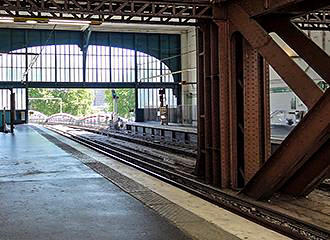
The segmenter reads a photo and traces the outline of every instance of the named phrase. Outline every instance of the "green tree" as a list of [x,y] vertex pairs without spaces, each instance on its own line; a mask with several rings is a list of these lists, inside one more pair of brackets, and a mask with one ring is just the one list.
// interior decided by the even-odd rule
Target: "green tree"
[[[130,110],[131,111],[135,109],[135,90],[133,89],[116,89],[116,94],[119,98],[118,99],[118,115],[122,117],[129,117]],[[108,109],[106,109],[110,112],[113,112],[113,104],[112,91],[113,90],[109,89],[105,91],[105,99],[108,105]]]
[[[71,90],[63,89],[29,89],[29,98],[50,98],[54,97],[62,99],[63,107],[63,112],[77,116],[81,116],[92,113],[92,107],[93,95],[91,90],[81,89],[69,89]],[[49,116],[50,115],[60,112],[60,100],[30,100],[30,109],[34,110],[39,111]]]

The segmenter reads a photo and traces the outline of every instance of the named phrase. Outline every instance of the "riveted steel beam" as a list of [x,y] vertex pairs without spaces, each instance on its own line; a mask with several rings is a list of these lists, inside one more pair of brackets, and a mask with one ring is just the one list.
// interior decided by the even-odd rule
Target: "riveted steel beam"
[[10,132],[13,133],[14,133],[14,129],[15,115],[16,111],[15,113],[15,92],[14,94],[13,89],[9,90],[11,91],[10,98]]
[[266,65],[262,56],[260,56],[256,50],[251,47],[247,42],[244,45],[244,162],[245,160],[244,167],[245,179],[246,181],[250,180],[259,169],[269,156],[270,140],[266,131],[270,128],[269,123],[269,97],[266,93],[269,83],[267,63]]
[[219,46],[218,54],[219,56],[219,77],[220,83],[219,90],[220,122],[220,144],[221,174],[221,188],[228,188],[230,185],[230,153],[229,138],[230,134],[229,107],[229,98],[230,100],[229,91],[229,45],[230,47],[229,38],[229,22],[226,20],[216,21],[218,26],[219,40],[218,42]]
[[195,19],[212,19],[212,7],[210,2],[206,0],[195,1],[193,0],[186,0],[182,1],[174,0],[157,1],[143,0],[130,1],[122,0],[78,0],[57,0],[43,1],[21,0],[0,0],[0,16],[5,16],[17,18],[27,17],[41,20],[56,19],[83,20],[87,20],[97,22],[125,22],[136,23],[191,24],[195,23]]
[[314,69],[327,83],[330,83],[330,56],[306,35],[300,30],[290,22],[290,20],[285,18],[283,19],[277,19],[276,21],[269,19],[264,25],[269,32],[273,31],[277,33],[297,54],[306,61],[308,65]]
[[211,105],[212,107],[211,90],[211,50],[210,45],[211,43],[210,38],[211,28],[211,24],[205,24],[203,30],[204,34],[203,35],[203,46],[204,68],[203,70],[204,74],[203,78],[204,84],[204,121],[205,143],[205,180],[207,184],[212,182],[212,129],[212,110]]
[[197,52],[196,50],[197,58],[198,73],[197,78],[197,90],[198,98],[197,109],[198,119],[197,123],[198,141],[198,155],[195,168],[195,174],[202,178],[205,174],[205,146],[206,148],[205,141],[205,129],[204,124],[205,126],[204,92],[204,53],[205,55],[204,48],[204,33],[201,28],[196,28],[197,42]]
[[327,176],[328,172],[330,169],[330,124],[324,135],[328,140],[325,144],[320,146],[320,148],[302,168],[281,188],[281,192],[282,192],[299,197],[308,195],[312,191],[314,190],[316,186],[324,180]]
[[306,15],[308,12],[312,12],[319,9],[329,6],[329,2],[322,0],[312,0],[314,1],[306,0],[237,0],[232,2],[239,4],[251,17],[259,17],[274,14],[280,13],[281,14],[286,13],[284,14],[289,14],[293,17],[302,15]]
[[[301,191],[294,192],[297,196],[304,192],[305,186],[314,181],[312,176],[318,176],[324,171],[320,164],[329,165],[329,158],[327,158],[325,163],[321,161],[324,156],[323,149],[320,157],[318,155],[317,150],[329,140],[328,128],[329,130],[330,116],[329,112],[330,106],[330,89],[328,89],[321,98],[302,120],[293,130],[276,151],[266,162],[256,174],[247,184],[243,190],[244,193],[251,197],[258,199],[267,199],[274,193],[278,191],[292,178],[295,183],[303,181],[301,174],[302,172],[306,174],[307,183],[305,182]],[[318,164],[313,171],[310,176],[305,172],[309,169],[303,168],[306,166],[311,165],[311,161]],[[298,172],[297,178],[293,175]],[[299,175],[299,173],[302,168],[302,171]]]
[[228,18],[237,28],[251,45],[251,46],[257,50],[276,71],[305,104],[309,108],[313,107],[315,103],[319,100],[322,95],[322,92],[299,66],[282,50],[268,34],[255,20],[251,19],[247,12],[241,6],[234,4],[230,4],[228,7]]
[[[135,82],[35,82],[31,81],[27,82],[15,81],[7,82],[9,81],[0,81],[0,88],[8,89],[9,88],[135,88]],[[140,88],[152,88],[156,89],[163,88],[168,88],[175,89],[179,83],[169,82],[139,82],[137,85]]]
[[324,9],[313,12],[306,15],[303,15],[296,18],[292,19],[292,22],[296,25],[302,30],[319,30],[330,31],[330,7],[325,9]]
[[213,23],[210,27],[210,46],[211,52],[210,56],[211,76],[211,106],[212,128],[211,132],[212,136],[212,184],[219,187],[221,184],[221,180],[220,173],[221,175],[220,148],[220,135],[219,137],[220,129],[220,122],[219,91],[219,60],[218,58],[219,50],[218,46],[219,42],[218,26]]

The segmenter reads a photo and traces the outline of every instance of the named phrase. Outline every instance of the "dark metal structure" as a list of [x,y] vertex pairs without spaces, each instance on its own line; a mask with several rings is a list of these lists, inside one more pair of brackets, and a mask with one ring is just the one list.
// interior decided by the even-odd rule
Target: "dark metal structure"
[[[307,195],[327,174],[330,164],[330,158],[326,156],[329,139],[329,107],[327,106],[329,89],[324,93],[272,38],[269,33],[274,32],[278,35],[326,81],[330,81],[329,69],[330,57],[293,24],[292,20],[322,8],[328,8],[329,4],[322,1],[293,1],[272,0],[268,1],[258,0],[238,0],[223,2],[214,7],[213,21],[198,20],[201,26],[198,31],[199,53],[199,94],[199,122],[198,126],[199,146],[199,155],[196,173],[204,177],[207,183],[226,188],[243,189],[242,192],[254,198],[261,199],[269,198],[273,193],[280,191],[297,196]],[[309,109],[309,113],[291,133],[274,154],[270,155],[269,128],[269,99],[268,64],[272,66],[275,70]]]
[[194,23],[196,18],[203,18],[210,19],[212,15],[212,8],[209,0],[180,0],[151,1],[149,0],[129,1],[123,0],[101,0],[91,1],[85,0],[81,1],[69,0],[37,1],[21,0],[8,0],[4,1],[0,1],[0,10],[4,11],[0,16],[25,17],[40,18],[40,20],[47,20],[48,18],[63,19],[70,19],[89,20],[103,22],[116,22],[139,23],[148,23],[185,24],[189,24]]
[[[95,1],[55,0],[49,1],[7,0],[0,2],[0,16],[33,18],[38,21],[48,21],[48,19],[69,19],[90,20],[92,25],[104,22],[118,22],[172,24],[194,24],[198,26],[198,159],[195,172],[205,179],[206,183],[223,188],[243,189],[243,193],[257,199],[264,199],[279,191],[298,196],[307,195],[329,172],[330,165],[329,150],[329,98],[330,90],[323,91],[313,81],[273,39],[268,33],[275,32],[310,66],[323,78],[325,82],[330,83],[330,57],[300,30],[329,30],[329,2],[322,0],[248,0],[178,1],[174,0],[156,1],[131,1],[115,0]],[[269,98],[269,87],[268,68],[270,64],[274,69],[309,109],[309,113],[290,134],[274,154],[270,155]]]

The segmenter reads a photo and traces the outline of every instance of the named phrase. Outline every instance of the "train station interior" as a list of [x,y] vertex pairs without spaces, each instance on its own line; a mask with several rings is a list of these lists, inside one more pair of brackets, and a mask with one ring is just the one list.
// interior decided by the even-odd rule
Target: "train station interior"
[[0,0],[0,240],[211,240],[284,240],[288,239],[309,240],[330,240],[330,2],[325,0],[95,0]]

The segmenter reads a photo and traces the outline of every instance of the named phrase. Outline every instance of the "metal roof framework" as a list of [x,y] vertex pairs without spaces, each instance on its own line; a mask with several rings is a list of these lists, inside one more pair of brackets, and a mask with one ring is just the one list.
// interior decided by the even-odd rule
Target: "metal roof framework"
[[[67,20],[78,20],[91,21],[92,24],[100,24],[104,22],[123,23],[168,24],[177,25],[193,25],[197,24],[197,20],[206,19],[215,19],[213,6],[218,6],[226,2],[225,0],[216,1],[206,0],[165,0],[161,1],[143,0],[135,0],[131,1],[121,0],[44,0],[40,1],[28,0],[0,0],[0,17],[10,17],[15,18],[15,21],[24,21],[24,19],[32,19],[41,22],[46,22],[50,19]],[[293,19],[294,23],[303,30],[330,30],[330,6],[329,8],[313,12]],[[251,5],[256,1],[246,1]],[[266,14],[271,11],[267,10]]]

